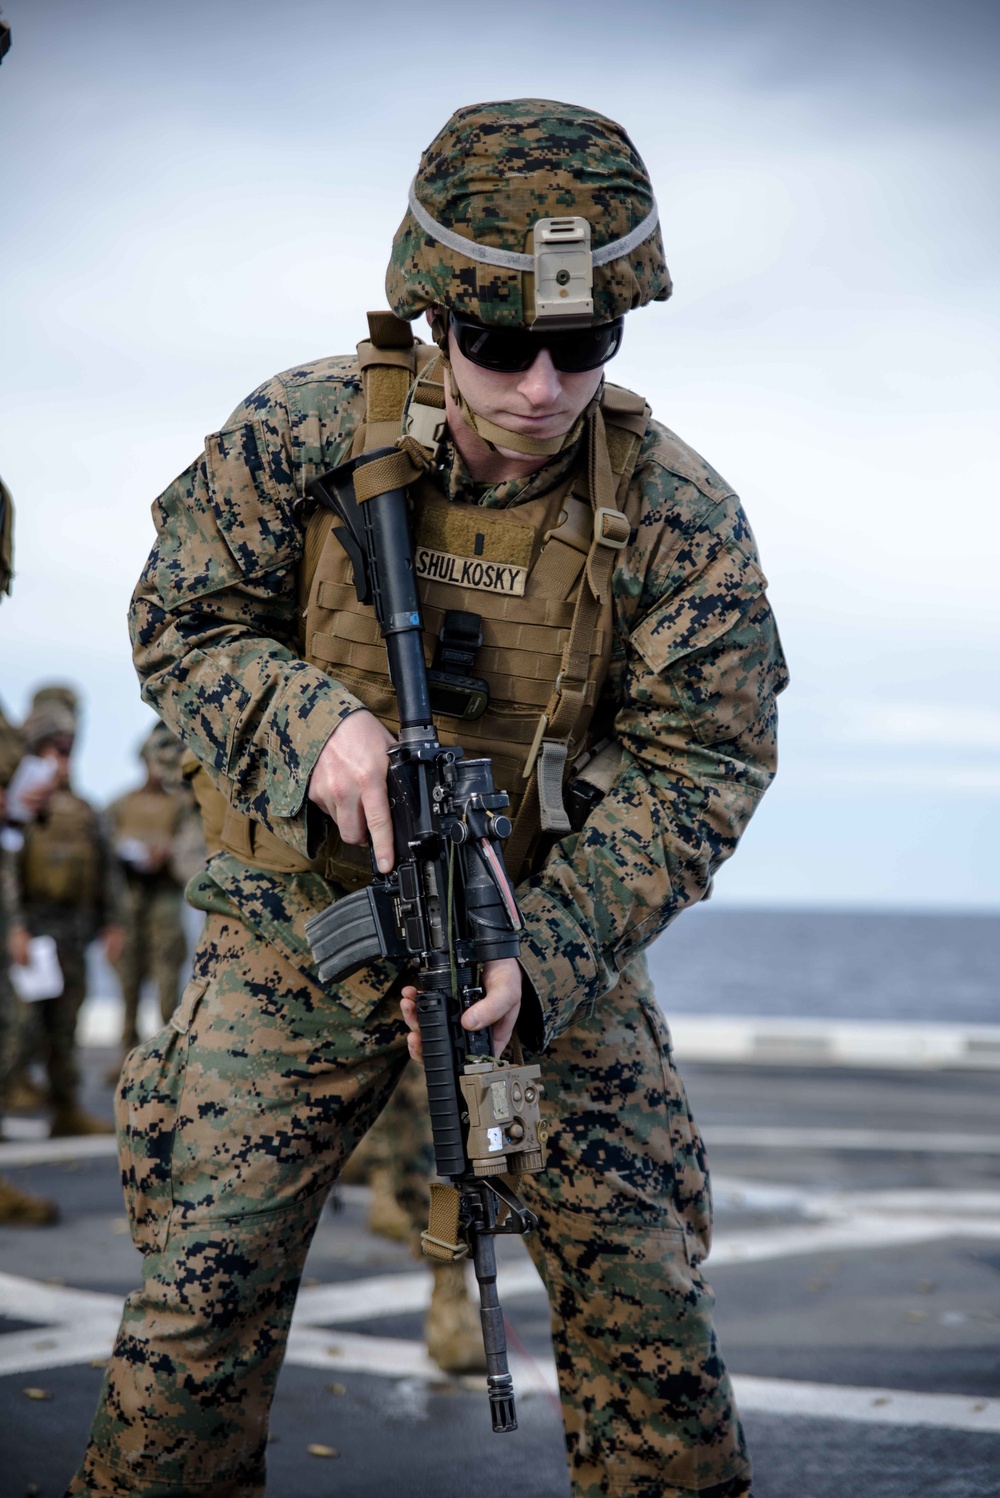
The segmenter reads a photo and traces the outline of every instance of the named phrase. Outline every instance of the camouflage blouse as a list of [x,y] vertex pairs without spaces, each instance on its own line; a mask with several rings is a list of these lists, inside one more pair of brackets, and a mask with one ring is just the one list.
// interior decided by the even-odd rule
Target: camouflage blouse
[[[592,1004],[615,985],[618,972],[687,906],[703,897],[716,869],[732,852],[775,771],[776,696],[788,679],[751,529],[732,489],[701,458],[659,423],[650,421],[632,482],[639,492],[637,533],[614,573],[615,643],[601,707],[625,753],[616,782],[579,833],[564,837],[518,893],[528,928],[521,961],[538,997],[546,1040],[563,1031],[579,1004]],[[152,507],[158,537],[135,592],[129,621],[143,696],[192,750],[230,801],[302,853],[311,854],[326,835],[325,818],[306,798],[311,771],[331,731],[360,704],[342,685],[300,658],[298,572],[303,550],[305,485],[345,458],[364,409],[358,366],[352,358],[332,358],[284,372],[255,391]],[[310,965],[303,921],[332,897],[319,875],[261,875],[224,853],[211,862],[199,903],[221,902]],[[447,447],[438,478],[444,494],[490,506],[513,506],[547,492],[579,458],[571,448],[528,479],[475,487],[453,447]],[[362,1001],[356,984],[346,1000],[358,1012],[378,997],[372,989]]]

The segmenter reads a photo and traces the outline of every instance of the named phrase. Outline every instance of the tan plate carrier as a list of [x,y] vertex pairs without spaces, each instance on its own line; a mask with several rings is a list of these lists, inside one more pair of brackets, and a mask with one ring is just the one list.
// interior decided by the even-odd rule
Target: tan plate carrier
[[19,855],[23,895],[26,902],[92,907],[99,903],[102,889],[102,859],[98,819],[94,811],[85,801],[68,791],[60,791],[53,796],[46,817],[32,822],[26,830],[22,849]]
[[[464,610],[481,616],[483,640],[473,670],[490,684],[490,704],[479,720],[435,719],[440,741],[492,759],[496,784],[510,796],[514,828],[504,853],[514,880],[524,874],[542,835],[569,831],[562,790],[574,762],[588,747],[587,734],[609,663],[612,638],[611,572],[638,519],[627,494],[650,412],[641,396],[607,383],[584,414],[584,462],[550,493],[505,510],[446,500],[430,477],[445,430],[442,362],[435,347],[415,341],[410,325],[386,311],[368,314],[370,338],[357,346],[367,415],[355,433],[351,456],[390,446],[395,452],[358,472],[354,485],[359,503],[394,487],[409,486],[428,664],[448,609]],[[372,608],[357,601],[350,562],[337,537],[337,521],[319,509],[308,520],[300,579],[303,658],[340,682],[394,733],[399,727],[381,634]],[[335,830],[315,859],[307,862],[261,825],[213,798],[207,774],[195,777],[212,853],[220,845],[254,866],[289,872],[315,870],[351,889],[372,877],[366,849],[344,846]]]

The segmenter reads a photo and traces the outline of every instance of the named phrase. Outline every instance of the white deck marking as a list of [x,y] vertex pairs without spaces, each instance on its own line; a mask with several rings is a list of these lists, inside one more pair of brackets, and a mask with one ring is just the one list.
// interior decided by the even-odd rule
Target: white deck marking
[[887,1188],[881,1191],[818,1193],[811,1188],[779,1183],[764,1182],[719,1174],[713,1176],[713,1197],[717,1208],[740,1208],[764,1211],[799,1211],[814,1218],[860,1211],[867,1215],[876,1212],[945,1216],[952,1220],[973,1216],[1000,1216],[1000,1191],[949,1191],[933,1188]]
[[[302,1289],[298,1297],[292,1325],[311,1326],[335,1325],[339,1322],[361,1321],[379,1316],[425,1310],[429,1303],[432,1277],[423,1269],[410,1273],[384,1275]],[[498,1292],[502,1302],[530,1294],[544,1295],[543,1283],[531,1262],[499,1268]],[[475,1283],[469,1267],[470,1286]]]
[[723,1266],[820,1253],[844,1253],[862,1249],[869,1250],[931,1242],[942,1239],[971,1238],[1000,1239],[1000,1221],[963,1223],[959,1229],[954,1222],[913,1217],[864,1216],[859,1214],[834,1221],[717,1236],[708,1262],[713,1270]]
[[[718,1198],[730,1206],[795,1214],[799,1220],[759,1230],[719,1231],[711,1262],[714,1267],[834,1251],[847,1253],[942,1239],[1000,1240],[1000,1191],[949,1192],[907,1189],[823,1194],[794,1186],[727,1177],[716,1182]],[[289,1338],[287,1361],[300,1366],[365,1373],[423,1385],[445,1379],[420,1342],[340,1331],[336,1324],[423,1311],[429,1300],[431,1276],[422,1269],[302,1289]],[[40,1283],[27,1277],[0,1272],[0,1315],[39,1324],[30,1329],[0,1335],[0,1378],[108,1358],[122,1311],[119,1295]],[[743,1409],[789,1418],[821,1418],[867,1424],[929,1427],[1000,1434],[1000,1400],[743,1376],[733,1377],[737,1397]],[[556,1392],[555,1370],[550,1358],[534,1361],[511,1355],[511,1365],[519,1392]],[[520,1262],[500,1270],[500,1297],[509,1302],[525,1296],[544,1297],[543,1287],[532,1263]],[[6,1150],[61,1148],[58,1158],[73,1158],[66,1146],[104,1154],[113,1140],[88,1139],[5,1146]],[[478,1390],[483,1380],[472,1377],[458,1382]]]
[[[741,1409],[785,1417],[810,1417],[879,1425],[935,1427],[1000,1435],[1000,1400],[736,1375],[732,1381]],[[325,1330],[300,1323],[298,1315],[289,1337],[286,1362],[298,1366],[436,1383],[446,1379],[418,1342]],[[110,1354],[119,1313],[117,1296],[90,1296],[108,1302],[101,1315],[81,1319],[75,1326],[8,1334],[0,1339],[0,1376],[33,1372],[105,1358]],[[511,1368],[519,1391],[557,1392],[556,1372],[550,1357],[538,1362],[511,1355]],[[465,1386],[479,1388],[481,1378],[461,1379]],[[383,1315],[399,1311],[398,1302],[381,1308]],[[407,1275],[398,1278],[407,1282],[418,1277]],[[86,1293],[65,1291],[65,1297]],[[314,1309],[321,1309],[316,1296]]]
[[56,1163],[87,1158],[115,1157],[117,1153],[117,1143],[114,1135],[94,1135],[55,1139],[33,1140],[0,1143],[0,1172],[9,1167]]
[[883,1070],[1000,1069],[1000,1025],[959,1024],[797,1017],[670,1014],[666,1012],[673,1038],[675,1055],[682,1066],[690,1062],[775,1066],[839,1067]]
[[865,1192],[817,1193],[806,1189],[746,1181],[725,1177],[715,1181],[716,1204],[799,1213],[806,1221],[744,1231],[723,1228],[716,1233],[709,1261],[711,1268],[801,1255],[894,1247],[960,1237],[990,1241],[1000,1239],[1000,1192],[954,1192],[906,1189]]
[[701,1130],[706,1143],[710,1147],[738,1147],[793,1150],[800,1153],[805,1150],[874,1151],[884,1153],[933,1153],[1000,1154],[1000,1134],[964,1134],[941,1131],[914,1132],[901,1130],[877,1130],[842,1128],[810,1128],[707,1125]]
[[1000,1435],[1000,1400],[941,1394],[932,1394],[874,1387],[858,1387],[734,1375],[733,1380],[737,1401],[741,1409],[787,1417],[813,1417],[882,1425],[935,1427]]
[[[797,1128],[709,1125],[702,1130],[706,1144],[715,1147],[742,1147],[763,1149],[869,1151],[888,1153],[1000,1154],[1000,1135],[841,1128]],[[68,1160],[114,1156],[118,1150],[113,1134],[50,1140],[30,1138],[0,1143],[0,1168],[62,1162]]]
[[289,1336],[286,1361],[299,1366],[358,1372],[435,1381],[447,1377],[429,1358],[421,1342],[318,1330],[293,1324]]

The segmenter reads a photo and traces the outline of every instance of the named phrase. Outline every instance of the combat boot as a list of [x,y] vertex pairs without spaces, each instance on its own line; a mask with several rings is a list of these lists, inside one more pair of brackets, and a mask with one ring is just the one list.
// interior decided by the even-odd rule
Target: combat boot
[[89,1113],[74,1102],[56,1107],[52,1118],[49,1137],[54,1138],[77,1136],[114,1134],[114,1125]]
[[386,1167],[375,1167],[371,1170],[370,1181],[372,1194],[368,1217],[368,1229],[373,1233],[394,1241],[409,1242],[413,1236],[413,1227],[409,1219],[398,1203],[392,1188],[390,1170]]
[[0,1176],[0,1224],[34,1226],[54,1224],[59,1218],[59,1211],[56,1203],[45,1198],[22,1191],[4,1178]]
[[424,1329],[428,1355],[444,1371],[450,1373],[482,1373],[487,1369],[480,1315],[468,1293],[464,1262],[434,1262],[431,1266],[434,1279],[433,1291]]

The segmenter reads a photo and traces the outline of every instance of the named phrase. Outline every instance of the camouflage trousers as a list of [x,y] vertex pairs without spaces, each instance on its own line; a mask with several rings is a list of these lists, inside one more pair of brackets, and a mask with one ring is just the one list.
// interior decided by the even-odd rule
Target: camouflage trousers
[[[151,1498],[257,1498],[263,1493],[268,1417],[304,1260],[327,1193],[345,1160],[385,1105],[406,1062],[405,1031],[391,991],[361,1020],[274,947],[219,910],[209,914],[189,984],[169,1027],[131,1052],[116,1101],[120,1149],[132,1235],[144,1255],[143,1287],[128,1297],[85,1457],[70,1493]],[[585,1013],[542,1057],[550,1125],[548,1165],[525,1191],[540,1223],[529,1243],[548,1292],[574,1498],[740,1498],[749,1491],[749,1462],[712,1322],[712,1295],[697,1269],[710,1235],[709,1192],[702,1147],[671,1059],[667,1030],[650,995],[644,962],[638,962],[593,1012]]]
[[134,879],[128,883],[123,904],[124,946],[116,967],[124,1004],[122,1047],[127,1052],[139,1042],[138,1014],[142,983],[148,977],[155,981],[161,1016],[165,1024],[178,1004],[181,973],[188,952],[182,921],[183,896],[176,884],[168,880],[145,881]]
[[26,1052],[26,1037],[30,1024],[29,1007],[19,999],[10,980],[8,958],[9,925],[4,901],[0,897],[0,1116],[5,1108],[10,1083]]
[[63,992],[56,998],[35,1002],[30,1006],[33,1028],[30,1034],[31,1046],[39,1046],[47,1071],[51,1101],[54,1108],[70,1106],[75,1102],[79,1084],[76,1035],[78,1018],[87,990],[87,948],[93,934],[93,923],[88,912],[72,907],[40,905],[25,907],[25,918],[32,936],[49,935],[53,937],[64,982]]
[[18,997],[4,971],[0,973],[0,1116],[6,1107],[11,1085],[17,1073],[30,1057],[31,1039],[33,1031],[31,1007]]

